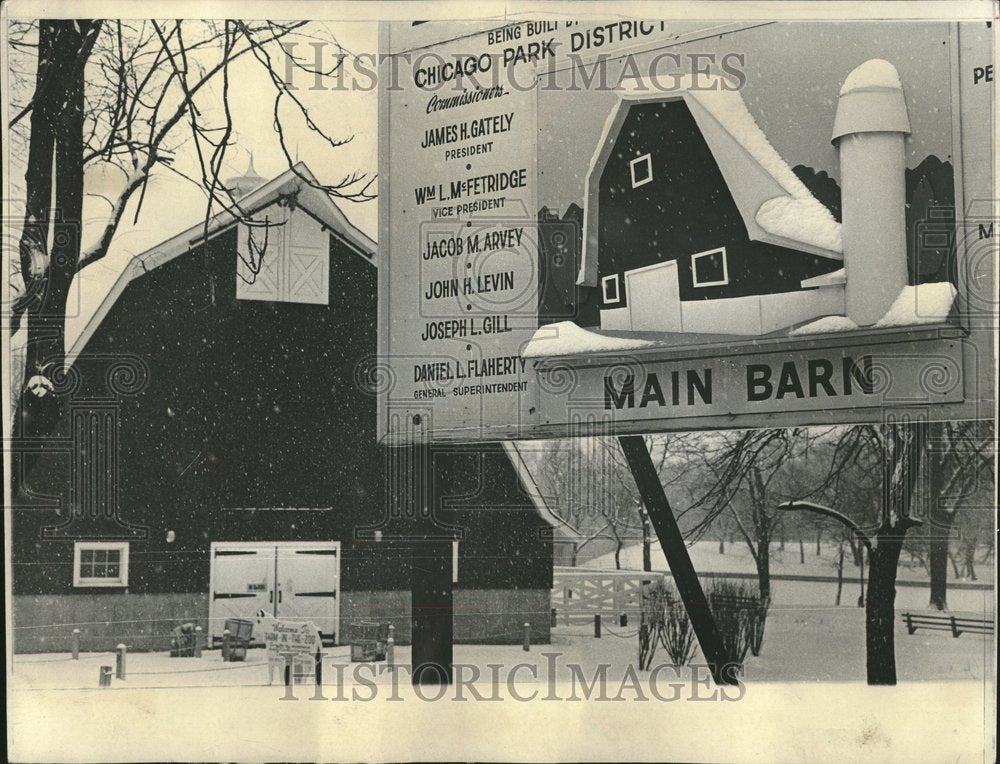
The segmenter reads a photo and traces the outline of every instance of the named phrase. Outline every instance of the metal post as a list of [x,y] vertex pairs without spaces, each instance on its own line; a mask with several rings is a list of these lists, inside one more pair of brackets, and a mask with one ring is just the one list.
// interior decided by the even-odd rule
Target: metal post
[[121,643],[116,646],[116,678],[120,680],[125,680],[126,676],[126,654],[127,650],[126,645]]
[[[437,490],[435,486],[436,472],[431,446],[419,441],[416,445],[391,449],[390,469],[394,474],[390,482],[397,481],[402,487],[398,499],[417,521],[410,529],[411,595],[411,680],[413,684],[451,684],[453,680],[453,573],[452,565],[453,534],[444,532],[436,522],[434,515]],[[420,417],[414,417],[416,427]]]
[[111,683],[112,666],[103,665],[100,667],[99,680],[99,687],[109,687]]
[[595,638],[601,638],[601,615],[598,613],[594,615],[594,634]]
[[551,608],[550,622],[550,626],[554,629],[557,625],[557,608]]
[[231,633],[229,629],[224,629],[222,636],[222,657],[224,662],[229,661]]
[[411,572],[412,664],[412,683],[417,684],[451,684],[453,675],[453,609],[451,539],[412,542]]
[[530,651],[530,622],[525,622],[523,626],[523,651]]
[[394,639],[391,635],[387,640],[386,653],[387,668],[391,672],[394,668]]
[[79,660],[80,640],[80,629],[74,628],[72,632],[72,660]]
[[719,633],[682,536],[644,440],[642,436],[620,436],[618,440],[661,546],[703,654],[717,684],[736,684],[737,680],[724,666],[722,646]]
[[203,641],[204,637],[202,628],[200,625],[195,627],[194,644],[194,657],[198,658],[202,658]]

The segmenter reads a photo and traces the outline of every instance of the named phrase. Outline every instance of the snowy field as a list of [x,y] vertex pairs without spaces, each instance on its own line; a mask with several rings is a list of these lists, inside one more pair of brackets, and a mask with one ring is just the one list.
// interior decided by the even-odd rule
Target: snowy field
[[[418,690],[409,684],[409,647],[396,648],[394,673],[383,664],[351,664],[349,647],[328,648],[324,664],[323,701],[315,700],[311,677],[293,688],[297,701],[287,701],[277,673],[271,686],[264,650],[250,650],[244,663],[223,663],[219,651],[205,651],[202,658],[171,658],[165,653],[129,653],[125,680],[114,679],[110,688],[98,688],[99,666],[114,666],[114,654],[39,654],[15,656],[8,686],[9,736],[13,761],[234,760],[560,760],[803,761],[992,761],[992,636],[920,630],[911,636],[897,617],[895,636],[899,684],[891,689],[865,686],[864,610],[856,606],[857,584],[845,584],[840,608],[833,606],[836,584],[814,580],[776,581],[761,656],[748,656],[740,688],[715,688],[698,654],[689,668],[673,669],[661,647],[651,671],[637,671],[637,628],[606,621],[600,640],[587,625],[557,626],[550,645],[517,646],[461,645],[454,647],[455,685]],[[992,590],[951,590],[948,599],[954,613],[992,614]],[[896,612],[926,609],[927,588],[899,587]]]
[[[384,664],[350,664],[348,647],[329,648],[324,670],[324,702],[310,700],[316,690],[310,683],[294,686],[295,702],[285,701],[278,677],[270,687],[264,650],[251,650],[245,663],[224,664],[218,651],[205,651],[203,658],[171,658],[162,652],[129,654],[126,679],[98,689],[99,665],[114,665],[113,654],[16,656],[9,687],[10,737],[15,760],[97,761],[196,759],[264,760],[361,759],[593,760],[629,758],[698,761],[984,761],[992,745],[990,717],[992,637],[936,631],[908,635],[900,622],[895,631],[900,685],[894,688],[865,687],[863,609],[795,605],[795,599],[817,600],[825,583],[777,582],[761,656],[747,658],[743,687],[719,691],[702,666],[673,670],[660,649],[652,671],[637,672],[635,627],[606,626],[601,640],[582,626],[557,626],[551,643],[524,652],[519,646],[455,646],[456,684],[449,689],[414,689],[408,682],[409,648],[396,649],[397,671],[389,673]],[[982,612],[990,592],[961,591],[963,609]]]
[[[804,542],[804,562],[800,562],[798,539],[788,540],[783,551],[776,542],[771,548],[770,568],[772,575],[819,577],[835,577],[838,546],[826,542],[820,544],[820,555],[815,555],[815,542]],[[756,574],[756,567],[744,542],[726,543],[724,554],[718,554],[718,541],[699,541],[688,547],[692,562],[698,572]],[[925,569],[904,552],[900,559],[898,581],[928,581],[928,575]],[[642,543],[623,547],[620,556],[621,569],[642,570]],[[614,553],[606,553],[589,560],[581,555],[578,565],[585,568],[615,569]],[[669,570],[658,542],[654,540],[651,545],[651,561],[653,570]],[[989,584],[993,579],[992,561],[975,565],[979,584]],[[858,569],[852,562],[850,550],[845,547],[844,578],[857,578]],[[949,566],[948,582],[968,583],[968,579],[956,579]]]

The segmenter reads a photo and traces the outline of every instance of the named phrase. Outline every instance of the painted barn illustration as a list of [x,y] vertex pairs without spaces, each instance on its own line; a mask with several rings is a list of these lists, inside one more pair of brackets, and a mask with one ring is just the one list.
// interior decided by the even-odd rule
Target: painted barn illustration
[[[816,197],[770,144],[738,93],[720,79],[705,80],[668,93],[638,79],[623,84],[590,164],[587,179],[581,260],[576,285],[598,290],[600,332],[745,335],[802,334],[944,320],[951,308],[955,292],[950,282],[908,286],[906,173],[904,143],[910,127],[903,90],[894,66],[876,58],[854,69],[842,86],[831,137],[840,157],[842,195],[841,222]],[[611,348],[567,324],[567,332],[539,331],[525,355],[559,354]]]

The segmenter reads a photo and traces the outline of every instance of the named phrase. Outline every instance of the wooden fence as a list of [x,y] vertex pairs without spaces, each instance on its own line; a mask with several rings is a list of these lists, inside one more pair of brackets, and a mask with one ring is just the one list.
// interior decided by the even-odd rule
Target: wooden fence
[[644,584],[664,579],[668,574],[660,572],[644,572],[572,568],[556,566],[553,573],[552,607],[556,612],[558,624],[592,623],[596,614],[601,614],[603,618],[615,618],[625,613],[631,622],[638,623],[641,610],[641,592]]

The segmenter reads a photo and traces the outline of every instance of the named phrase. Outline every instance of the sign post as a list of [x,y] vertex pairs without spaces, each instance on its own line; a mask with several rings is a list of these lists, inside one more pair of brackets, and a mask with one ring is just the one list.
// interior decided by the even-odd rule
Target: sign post
[[706,597],[697,576],[682,536],[644,440],[641,436],[623,436],[618,439],[666,558],[670,570],[702,651],[716,684],[736,684],[737,680],[730,666],[724,661],[720,636]]

